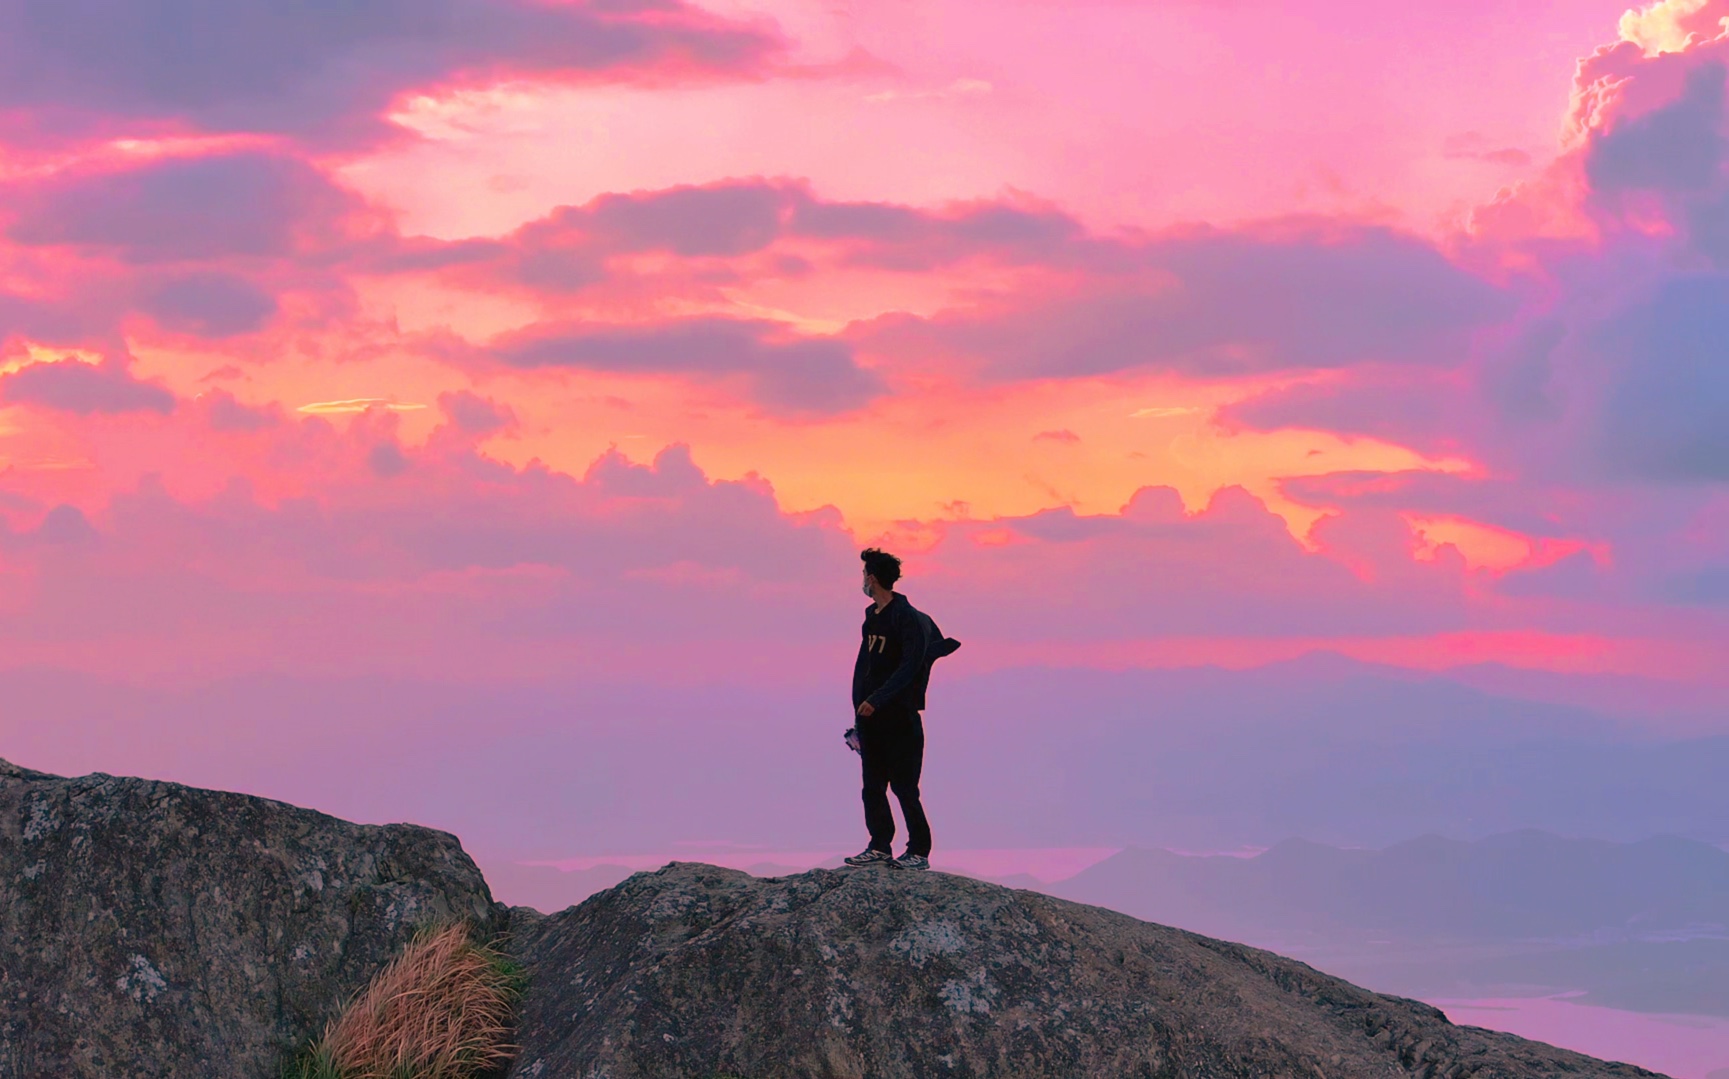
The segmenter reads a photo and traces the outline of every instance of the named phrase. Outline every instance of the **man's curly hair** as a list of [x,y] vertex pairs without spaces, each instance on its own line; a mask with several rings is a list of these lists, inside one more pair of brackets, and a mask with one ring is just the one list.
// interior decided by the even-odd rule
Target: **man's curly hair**
[[873,576],[883,588],[892,590],[901,575],[901,561],[895,556],[876,548],[870,548],[861,552],[860,556],[866,572]]

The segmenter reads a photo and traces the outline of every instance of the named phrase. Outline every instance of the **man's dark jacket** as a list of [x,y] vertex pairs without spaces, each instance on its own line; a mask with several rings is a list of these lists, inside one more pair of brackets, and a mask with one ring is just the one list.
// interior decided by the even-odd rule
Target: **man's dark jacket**
[[[958,640],[944,637],[932,618],[916,609],[900,593],[895,593],[881,612],[875,612],[874,603],[866,607],[866,619],[854,672],[852,697],[854,710],[868,700],[876,711],[886,708],[914,711],[923,711],[931,666],[938,659],[952,653],[961,646]],[[896,660],[885,675],[883,663],[872,663],[874,643],[877,656],[893,656]],[[886,642],[873,642],[872,636],[886,636]],[[878,628],[879,634],[870,634],[873,624]]]

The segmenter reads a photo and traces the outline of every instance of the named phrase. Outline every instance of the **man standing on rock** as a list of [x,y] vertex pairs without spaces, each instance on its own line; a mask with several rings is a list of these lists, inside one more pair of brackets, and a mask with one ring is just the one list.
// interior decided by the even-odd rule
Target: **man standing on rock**
[[[900,559],[873,547],[862,552],[864,591],[874,601],[866,610],[853,677],[852,702],[858,719],[846,740],[861,756],[865,821],[871,839],[868,848],[844,861],[851,866],[883,864],[912,869],[928,869],[932,839],[918,789],[925,741],[921,718],[931,664],[959,648],[960,642],[943,636],[933,621],[892,589],[902,573]],[[907,829],[907,850],[898,860],[891,855],[895,824],[886,794],[891,788],[899,802]]]

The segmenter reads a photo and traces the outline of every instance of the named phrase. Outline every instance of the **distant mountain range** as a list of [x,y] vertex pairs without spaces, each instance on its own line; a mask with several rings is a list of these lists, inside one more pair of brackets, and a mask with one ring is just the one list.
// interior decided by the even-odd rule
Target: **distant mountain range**
[[1572,839],[1529,829],[1465,843],[1431,835],[1380,850],[1353,850],[1290,839],[1253,858],[1183,856],[1160,850],[1129,849],[1043,891],[1158,922],[1279,950],[1382,991],[1425,997],[1494,995],[1507,992],[1583,991],[1590,1002],[1636,1010],[1729,1015],[1729,851],[1673,836],[1628,843]]
[[1526,829],[1467,843],[1429,835],[1380,850],[1342,849],[1293,838],[1251,858],[1181,856],[1162,850],[1128,849],[1048,889],[1064,897],[1109,907],[1146,919],[1211,933],[1278,932],[1350,939],[1396,938],[1409,941],[1491,941],[1625,938],[1655,939],[1714,934],[1729,936],[1729,852],[1701,842],[1666,836],[1628,844],[1568,838]]

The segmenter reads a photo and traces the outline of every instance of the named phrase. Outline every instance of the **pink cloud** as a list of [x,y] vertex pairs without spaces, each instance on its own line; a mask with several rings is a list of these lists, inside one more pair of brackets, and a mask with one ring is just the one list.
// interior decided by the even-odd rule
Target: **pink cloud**
[[390,133],[383,116],[403,92],[458,86],[487,86],[506,79],[643,81],[748,77],[762,72],[781,46],[772,27],[731,22],[682,3],[545,4],[519,0],[488,4],[473,0],[367,0],[334,8],[283,9],[259,0],[244,0],[212,7],[182,0],[151,5],[69,3],[38,10],[21,0],[7,0],[0,12],[0,106],[95,129],[125,124],[190,125],[206,131],[280,132],[322,142],[365,143]]
[[509,406],[466,390],[441,393],[437,402],[453,428],[465,435],[484,437],[507,431],[517,426],[518,421],[514,412]]
[[[1230,429],[1314,429],[1377,437],[1463,456],[1482,465],[1475,477],[1403,476],[1377,489],[1332,477],[1292,477],[1283,489],[1298,500],[1464,514],[1539,535],[1557,529],[1601,543],[1613,563],[1583,553],[1509,575],[1505,590],[1579,601],[1615,596],[1722,610],[1729,549],[1693,523],[1720,517],[1729,473],[1729,379],[1720,360],[1720,342],[1729,337],[1729,279],[1724,276],[1729,198],[1729,117],[1724,113],[1729,37],[1717,23],[1729,10],[1718,5],[1670,2],[1628,14],[1621,41],[1581,63],[1575,97],[1575,142],[1545,178],[1506,195],[1476,241],[1519,252],[1538,279],[1518,318],[1442,369],[1423,371],[1379,365],[1346,370],[1333,378],[1277,388],[1229,405],[1217,418]],[[1557,208],[1591,223],[1590,231],[1567,243],[1510,230]]]
[[[754,641],[761,655],[803,655],[815,640],[845,652],[851,604],[842,599],[859,543],[832,512],[789,514],[763,480],[713,481],[676,445],[642,466],[609,451],[577,477],[534,465],[516,469],[475,453],[466,439],[433,437],[420,447],[398,441],[390,416],[367,414],[344,433],[315,418],[293,423],[212,390],[167,423],[202,428],[204,446],[229,446],[205,496],[175,494],[151,476],[89,504],[13,521],[7,563],[28,582],[12,625],[30,627],[13,656],[78,666],[98,654],[153,670],[192,660],[216,670],[280,663],[339,670],[448,668],[449,663],[522,673],[573,649],[635,670],[673,657],[691,673],[725,671],[727,658],[705,651],[717,635]],[[1455,556],[1413,562],[1414,535],[1392,515],[1375,509],[1351,510],[1317,531],[1315,551],[1293,540],[1283,521],[1243,491],[1225,490],[1192,516],[1169,489],[1147,488],[1117,514],[1082,516],[1062,509],[1014,519],[940,524],[937,543],[910,561],[914,589],[948,620],[1009,643],[1221,636],[1422,634],[1502,623],[1502,615],[1473,606],[1470,576]],[[263,498],[244,477],[259,458],[294,476],[290,491]],[[1011,582],[1037,579],[1041,587],[1006,610],[995,600]],[[158,426],[132,434],[147,462],[149,441],[179,438]],[[451,426],[484,401],[446,397]]]
[[[1064,266],[1088,259],[1108,264],[1116,256],[1114,245],[1089,236],[1074,218],[1052,207],[1022,201],[980,200],[927,208],[866,201],[841,202],[822,199],[804,182],[745,179],[601,196],[584,205],[559,207],[497,241],[407,242],[380,259],[379,268],[400,272],[449,269],[466,281],[508,284],[552,297],[576,293],[632,271],[629,256],[655,252],[672,256],[694,274],[797,276],[810,271],[813,259],[829,267],[865,266],[888,272],[919,273],[970,260],[1040,267]],[[751,257],[773,252],[774,260]],[[662,283],[673,280],[663,269]]]
[[327,246],[340,237],[346,219],[362,210],[360,199],[337,188],[309,162],[283,153],[243,152],[146,160],[123,168],[71,169],[13,185],[6,193],[11,219],[6,235],[22,245],[69,247],[144,264],[220,258],[284,258],[316,245]]
[[[468,9],[435,4],[428,38],[403,39],[396,9],[375,7],[377,39],[307,22],[268,86],[239,67],[259,14],[244,5],[222,16],[240,46],[125,106],[115,96],[161,62],[90,31],[65,47],[118,50],[112,80],[60,91],[59,105],[123,119],[306,137],[73,156],[7,181],[0,329],[16,357],[0,388],[33,460],[12,482],[39,503],[17,537],[57,501],[78,507],[101,542],[79,555],[136,603],[258,643],[279,633],[322,663],[336,659],[304,626],[318,610],[358,612],[344,624],[419,641],[441,656],[467,648],[435,631],[451,615],[545,650],[566,634],[594,631],[575,595],[641,612],[644,638],[681,623],[689,596],[784,602],[791,624],[814,625],[820,560],[858,541],[830,513],[817,524],[787,512],[763,480],[735,480],[766,441],[900,439],[917,450],[926,431],[965,429],[969,404],[1036,387],[1088,387],[1094,400],[1057,415],[1029,407],[1012,462],[980,451],[971,476],[987,485],[1023,470],[1053,508],[971,522],[944,519],[970,492],[946,491],[904,520],[955,608],[1032,648],[1044,624],[1103,639],[1345,638],[1560,629],[1566,617],[1609,633],[1618,613],[1644,632],[1710,625],[1729,555],[1704,525],[1720,516],[1729,450],[1723,439],[1724,221],[1722,44],[1699,36],[1666,53],[1616,46],[1580,69],[1578,141],[1541,183],[1510,192],[1475,235],[1440,239],[1383,223],[1315,216],[1153,229],[1094,228],[1075,210],[1019,192],[924,204],[831,195],[809,180],[751,174],[601,194],[491,237],[405,236],[390,213],[332,180],[333,163],[305,149],[369,131],[407,90],[596,71],[608,78],[758,77],[777,49],[775,33],[679,7],[508,6],[490,32],[428,68],[414,52]],[[1216,414],[1223,452],[1266,453],[1254,495],[1227,485],[1193,515],[1148,486],[1120,512],[1078,513],[1065,470],[1094,470],[1129,437],[1094,433],[1156,378],[1160,394],[1208,396],[1160,415]],[[576,429],[547,400],[626,393],[631,415],[708,431],[709,411],[731,410],[756,442],[668,451],[647,468],[615,454],[557,469],[525,458]],[[1496,573],[1419,533],[1426,516],[1599,550]],[[1458,459],[1366,475],[1297,454],[1290,433],[1320,432]],[[439,409],[404,421],[369,414],[349,429],[287,418],[298,403],[395,393],[365,380],[404,386]],[[347,104],[304,97],[316,74],[393,42],[410,58],[366,75]],[[998,620],[988,609],[1009,581],[1046,577],[1066,600]],[[1567,242],[1510,230],[1522,204],[1586,220],[1595,230]],[[834,500],[907,481],[863,466],[836,470]],[[131,364],[36,360],[42,349],[79,345],[140,357]],[[1149,481],[1186,447],[1164,433],[1147,439]],[[234,388],[175,404],[203,372],[228,369]],[[585,578],[565,550],[620,561],[613,579]],[[164,557],[156,535],[177,534],[210,573]],[[1312,531],[1292,532],[1293,507],[1326,512]],[[1451,145],[1483,155],[1507,149],[1486,135]],[[34,576],[77,591],[79,577]],[[243,582],[291,581],[282,594]]]
[[146,287],[138,305],[164,329],[207,338],[225,338],[252,332],[262,328],[280,307],[276,297],[246,277],[222,272],[204,271],[169,276]]
[[535,325],[491,341],[478,355],[517,370],[580,370],[743,379],[749,397],[770,411],[818,416],[855,410],[868,404],[885,389],[880,377],[856,364],[851,346],[844,341],[798,335],[770,322],[701,317],[644,324],[602,325],[589,322]]
[[48,360],[31,363],[0,377],[0,401],[66,411],[81,415],[143,411],[169,413],[175,406],[175,396],[161,385],[134,378],[123,359],[110,358],[94,365],[77,359]]
[[858,334],[874,348],[966,357],[988,378],[1082,377],[1150,367],[1217,378],[1280,370],[1333,368],[1372,361],[1448,363],[1469,350],[1471,332],[1510,314],[1511,298],[1452,263],[1426,242],[1380,229],[1300,222],[1239,231],[1201,230],[1093,245],[1099,270],[1052,288],[1046,283],[923,319],[889,316]]
[[[429,670],[458,661],[496,672],[536,670],[555,654],[592,648],[597,671],[624,656],[644,665],[666,649],[710,673],[727,668],[726,656],[702,654],[702,643],[722,633],[794,641],[818,630],[816,598],[834,592],[857,553],[832,514],[785,514],[765,483],[708,480],[682,447],[668,447],[646,467],[607,453],[578,478],[539,467],[513,469],[440,437],[417,449],[396,442],[387,418],[364,417],[343,435],[316,418],[291,424],[213,392],[171,422],[205,426],[204,445],[228,444],[237,465],[262,452],[294,471],[306,493],[264,501],[239,471],[209,497],[177,496],[152,477],[83,511],[63,504],[32,521],[15,519],[4,545],[8,570],[25,575],[18,624],[32,627],[13,660],[81,665],[105,654],[128,669],[157,670],[194,661],[207,670],[249,670],[282,662],[322,669],[367,670],[379,663]],[[167,439],[172,433],[140,431],[135,439]]]

